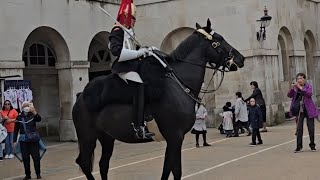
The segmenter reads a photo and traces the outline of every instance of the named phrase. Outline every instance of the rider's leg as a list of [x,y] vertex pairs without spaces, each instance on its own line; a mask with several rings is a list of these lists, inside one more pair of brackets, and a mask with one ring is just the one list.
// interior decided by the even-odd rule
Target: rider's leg
[[122,73],[118,73],[119,77],[125,81],[130,80],[134,84],[136,91],[136,92],[133,99],[133,108],[135,112],[136,116],[133,123],[134,129],[136,131],[135,136],[136,138],[141,139],[150,139],[154,134],[147,131],[144,124],[144,119],[145,121],[144,114],[144,85],[142,80],[140,76],[137,72],[131,71],[130,72]]
[[137,84],[137,91],[136,95],[135,100],[136,103],[134,105],[137,112],[136,113],[136,122],[134,122],[135,128],[137,130],[136,137],[140,139],[151,139],[154,134],[147,131],[147,130],[145,127],[144,120],[145,122],[144,113],[144,101],[145,103],[144,96],[144,84],[140,83],[134,83]]

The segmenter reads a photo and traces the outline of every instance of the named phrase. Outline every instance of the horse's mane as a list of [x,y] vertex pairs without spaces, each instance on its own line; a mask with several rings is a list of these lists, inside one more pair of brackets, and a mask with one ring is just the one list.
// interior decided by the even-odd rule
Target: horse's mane
[[174,62],[176,58],[181,59],[187,58],[186,57],[196,44],[194,42],[198,39],[199,35],[199,33],[197,33],[196,31],[188,37],[179,44],[175,50],[173,50],[170,54],[170,56]]

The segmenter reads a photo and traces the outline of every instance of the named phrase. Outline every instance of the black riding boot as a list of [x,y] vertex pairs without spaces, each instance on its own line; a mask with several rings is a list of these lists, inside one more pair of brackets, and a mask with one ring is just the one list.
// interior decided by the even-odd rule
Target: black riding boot
[[135,136],[138,139],[151,139],[154,134],[154,133],[149,132],[146,127],[145,129],[144,118],[144,85],[141,83],[137,83],[137,92],[136,96],[134,100],[134,104],[136,112],[136,122],[134,122],[134,130],[136,131]]

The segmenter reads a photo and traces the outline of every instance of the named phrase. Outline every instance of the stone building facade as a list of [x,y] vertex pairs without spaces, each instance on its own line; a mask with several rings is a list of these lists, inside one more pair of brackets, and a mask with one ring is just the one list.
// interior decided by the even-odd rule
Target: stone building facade
[[[320,69],[320,51],[319,46],[320,34],[320,0],[227,0],[223,1],[217,0],[134,0],[137,7],[137,21],[135,31],[141,44],[155,46],[166,52],[170,52],[184,39],[194,31],[196,22],[203,24],[210,18],[216,31],[220,34],[246,57],[245,67],[239,71],[226,74],[222,87],[214,94],[208,95],[204,98],[210,113],[210,126],[215,126],[217,121],[216,115],[227,101],[234,101],[234,93],[241,90],[246,98],[251,94],[249,82],[254,80],[258,82],[265,98],[267,105],[268,124],[272,125],[284,119],[284,112],[289,110],[286,93],[296,73],[303,72],[307,74],[308,79],[314,86],[314,100],[319,104],[320,77],[318,76]],[[97,76],[110,73],[110,67],[114,58],[107,48],[109,33],[115,23],[95,6],[100,6],[116,17],[118,9],[119,0],[101,0],[97,1],[73,0],[1,0],[0,5],[0,76],[19,75],[24,79],[32,81],[32,88],[34,95],[34,103],[43,119],[48,135],[59,135],[62,141],[76,140],[71,113],[72,107],[76,99],[75,93],[82,91],[85,85],[93,78]],[[270,25],[267,29],[267,39],[259,42],[256,38],[256,33],[261,25],[255,21],[263,15],[264,5],[269,9],[269,15],[273,17]],[[209,87],[214,88],[219,84],[219,75]],[[211,72],[207,71],[205,85],[209,81]]]

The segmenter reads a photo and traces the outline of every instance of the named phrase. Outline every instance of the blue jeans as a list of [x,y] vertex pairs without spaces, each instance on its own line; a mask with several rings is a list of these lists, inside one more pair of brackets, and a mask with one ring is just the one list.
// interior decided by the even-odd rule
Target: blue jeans
[[3,157],[3,151],[2,146],[2,142],[0,142],[0,158]]
[[5,151],[6,155],[14,154],[13,138],[14,133],[12,132],[8,132],[8,134],[5,140]]

